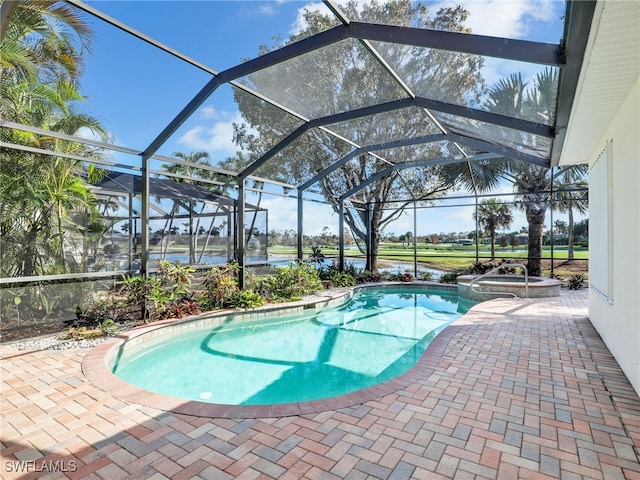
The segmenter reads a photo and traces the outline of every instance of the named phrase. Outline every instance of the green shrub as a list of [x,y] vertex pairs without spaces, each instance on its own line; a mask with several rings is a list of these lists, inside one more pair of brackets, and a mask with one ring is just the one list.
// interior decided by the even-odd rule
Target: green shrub
[[339,287],[337,288],[345,287],[349,287],[354,286],[356,282],[354,277],[348,273],[342,272],[333,272],[328,279],[334,287]]
[[257,293],[252,290],[247,289],[237,291],[232,294],[228,301],[228,306],[239,309],[252,309],[261,306],[265,305],[265,299],[261,295]]
[[148,292],[147,305],[146,305],[149,316],[149,319],[155,320],[167,318],[167,311],[172,300],[172,293],[169,289],[165,288],[165,281],[160,277],[155,276],[147,278]]
[[334,259],[329,265],[325,266],[320,266],[318,269],[318,273],[321,280],[330,280],[333,274],[338,273],[344,273],[349,275],[355,279],[359,275],[360,271],[353,262],[348,262],[345,264],[343,272],[340,271],[338,264]]
[[388,275],[388,279],[391,281],[412,282],[413,278],[412,274],[408,272],[403,272],[405,273],[392,273]]
[[440,283],[451,284],[457,283],[457,277],[459,276],[459,272],[450,272],[442,275],[441,275],[440,279]]
[[345,266],[344,267],[344,273],[346,273],[350,275],[354,278],[356,278],[358,274],[362,272],[364,270],[360,269],[359,269],[355,266],[354,262],[346,262]]
[[325,260],[325,255],[321,252],[321,248],[317,246],[311,246],[312,252],[309,256],[307,260],[311,263],[316,263],[319,267]]
[[[122,281],[118,283],[117,289],[120,296],[119,307],[125,311],[129,311],[133,308],[142,308],[142,320],[155,320],[194,314],[200,311],[195,298],[197,294],[192,285],[194,269],[189,266],[165,261],[161,261],[156,275],[145,277],[138,276],[130,277],[124,277]],[[115,319],[121,316],[119,312],[111,312],[110,317]],[[105,315],[96,315],[99,319]],[[109,306],[109,302],[105,302],[105,306]],[[111,303],[111,308],[115,304]]]
[[471,274],[483,274],[487,272],[493,268],[495,268],[496,265],[490,262],[484,263],[479,262],[475,262],[472,266],[467,269],[466,273]]
[[116,283],[116,287],[122,295],[126,302],[132,304],[142,305],[146,303],[149,293],[149,284],[148,279],[141,276],[124,276],[121,282]]
[[[155,287],[151,284],[158,281],[152,277],[132,276],[125,276],[122,280],[115,285],[118,292],[120,301],[110,304],[106,299],[104,307],[110,306],[114,307],[117,305],[118,309],[127,310],[136,309],[140,309],[141,320],[148,321],[150,317],[150,307],[151,292]],[[104,316],[99,313],[94,308],[93,313],[98,319]],[[110,312],[114,318],[120,316],[114,312]]]
[[239,266],[234,262],[221,266],[214,267],[205,275],[203,283],[204,289],[204,293],[199,302],[205,310],[212,310],[229,307],[229,303],[234,294],[239,291],[238,284],[238,278]]
[[384,276],[377,272],[373,273],[365,270],[356,276],[356,283],[360,284],[365,283],[376,283],[384,281]]
[[158,275],[169,288],[178,293],[186,293],[186,292],[192,284],[194,269],[187,265],[182,265],[180,262],[174,263],[163,260],[159,263]]
[[331,276],[335,273],[340,271],[336,262],[332,260],[332,263],[328,265],[323,265],[316,267],[318,275],[321,280],[329,280]]
[[424,281],[433,281],[433,276],[432,272],[428,271],[424,271],[426,272],[422,272],[420,276],[420,279]]
[[76,314],[79,324],[97,325],[100,329],[104,323],[113,327],[109,322],[134,321],[145,321],[185,316],[200,313],[201,309],[197,300],[199,293],[192,285],[194,269],[189,266],[161,260],[157,274],[148,277],[138,276],[124,276],[111,291],[90,297],[80,306],[76,310]]
[[250,287],[268,300],[277,302],[280,301],[299,300],[306,295],[312,294],[322,289],[322,283],[319,277],[318,272],[313,266],[303,262],[299,263],[292,262],[286,267],[281,267],[277,268],[275,274],[255,280]]
[[120,330],[120,326],[112,319],[106,319],[100,323],[100,328],[104,334],[109,335],[113,335],[119,332]]
[[497,271],[498,274],[507,275],[505,274],[510,274],[512,275],[518,273],[519,269],[519,267],[509,266],[500,267]]
[[578,274],[574,275],[569,278],[568,283],[568,288],[571,290],[578,290],[584,287],[585,278],[584,274]]

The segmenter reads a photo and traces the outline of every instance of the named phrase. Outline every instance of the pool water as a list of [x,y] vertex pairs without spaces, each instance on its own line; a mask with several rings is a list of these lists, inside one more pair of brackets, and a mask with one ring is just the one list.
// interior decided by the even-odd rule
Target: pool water
[[189,400],[236,405],[260,405],[307,401],[341,395],[372,386],[395,377],[409,370],[418,360],[437,333],[462,315],[472,303],[459,303],[456,292],[419,290],[399,287],[358,290],[350,301],[342,306],[293,316],[282,316],[260,321],[230,321],[216,327],[196,328],[148,341],[125,351],[111,370],[120,378],[146,390]]

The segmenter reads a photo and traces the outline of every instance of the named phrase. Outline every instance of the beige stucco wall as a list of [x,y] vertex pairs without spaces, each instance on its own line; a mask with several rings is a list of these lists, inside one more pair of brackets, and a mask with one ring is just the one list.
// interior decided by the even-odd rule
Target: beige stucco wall
[[[613,205],[613,302],[608,302],[593,290],[589,290],[589,318],[620,365],[636,391],[640,394],[640,77],[638,77],[589,158],[590,166],[609,140],[613,141],[612,155]],[[590,222],[590,230],[595,231],[601,227]],[[603,259],[591,259],[592,263]]]

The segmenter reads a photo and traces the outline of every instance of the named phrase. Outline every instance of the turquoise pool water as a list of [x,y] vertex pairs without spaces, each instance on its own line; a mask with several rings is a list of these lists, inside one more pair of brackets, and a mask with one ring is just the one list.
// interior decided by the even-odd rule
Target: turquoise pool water
[[261,405],[306,401],[337,396],[369,387],[395,377],[409,370],[418,360],[437,333],[465,313],[473,303],[466,300],[459,302],[456,292],[397,287],[364,289],[356,292],[352,300],[342,306],[293,316],[275,317],[260,321],[230,321],[216,327],[196,328],[165,336],[160,340],[150,340],[125,351],[118,359],[112,370],[118,377],[145,390],[191,400],[234,405]]

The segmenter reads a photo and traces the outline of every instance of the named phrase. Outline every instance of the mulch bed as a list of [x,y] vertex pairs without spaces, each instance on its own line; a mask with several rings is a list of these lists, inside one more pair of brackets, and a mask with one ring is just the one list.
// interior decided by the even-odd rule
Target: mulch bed
[[28,338],[40,337],[41,336],[65,332],[68,327],[65,323],[57,322],[58,323],[38,324],[33,324],[27,327],[25,326],[6,330],[1,328],[0,333],[0,343],[12,343],[16,341]]

